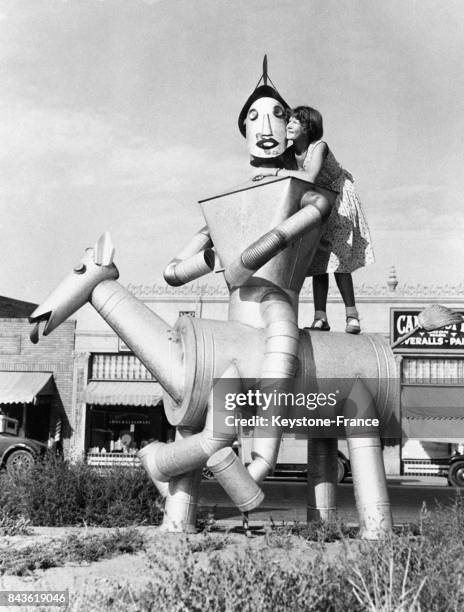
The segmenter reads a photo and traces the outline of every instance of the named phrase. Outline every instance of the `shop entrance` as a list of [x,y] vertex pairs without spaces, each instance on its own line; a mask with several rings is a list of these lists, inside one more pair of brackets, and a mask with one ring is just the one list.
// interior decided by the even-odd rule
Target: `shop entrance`
[[128,463],[120,461],[135,456],[136,452],[149,443],[155,441],[165,442],[171,439],[173,435],[173,429],[169,424],[165,416],[162,403],[155,407],[125,406],[106,406],[92,405],[88,406],[87,423],[87,453],[88,463],[95,464],[101,464],[103,459],[105,464],[111,464]]

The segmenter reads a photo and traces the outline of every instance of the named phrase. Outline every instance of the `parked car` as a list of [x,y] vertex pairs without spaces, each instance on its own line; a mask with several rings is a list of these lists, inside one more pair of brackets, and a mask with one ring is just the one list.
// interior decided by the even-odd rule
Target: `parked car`
[[[292,475],[307,478],[307,465],[302,463],[293,465],[289,468],[288,465],[278,463],[274,474],[280,476]],[[351,476],[351,467],[349,459],[338,449],[337,458],[337,482],[339,483],[343,482],[346,478]]]
[[351,467],[349,459],[339,450],[337,460],[337,479],[339,483],[343,482],[347,476],[351,476]]
[[[284,477],[289,476],[307,478],[307,465],[304,463],[299,463],[294,465],[282,464],[278,462],[274,474],[276,476]],[[337,481],[340,483],[344,481],[347,477],[351,476],[351,467],[349,459],[338,449],[337,464]],[[209,468],[205,467],[204,466],[202,475],[204,479],[209,480],[214,479],[214,475]],[[232,448],[238,455],[238,445],[236,441]]]
[[3,431],[0,435],[0,466],[7,469],[10,474],[27,471],[31,469],[37,459],[45,453],[47,448],[46,444],[29,438],[17,436],[18,424],[17,420],[1,415],[2,427]]
[[449,464],[448,475],[448,484],[455,487],[460,488],[464,487],[464,455],[457,453],[451,457]]

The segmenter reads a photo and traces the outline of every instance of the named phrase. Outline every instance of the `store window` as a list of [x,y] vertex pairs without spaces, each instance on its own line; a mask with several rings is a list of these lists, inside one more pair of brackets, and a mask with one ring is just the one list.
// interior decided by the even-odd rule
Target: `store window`
[[167,421],[162,404],[162,389],[153,376],[134,354],[120,353],[97,353],[92,355],[90,367],[90,380],[88,385],[86,447],[88,464],[98,466],[128,466],[137,464],[136,452],[153,441],[170,441],[174,435],[174,430]]
[[51,398],[47,396],[39,396],[35,403],[23,404],[5,404],[1,406],[1,412],[8,417],[14,419],[18,422],[18,435],[43,442],[47,441],[49,434],[50,410]]
[[135,408],[131,406],[121,406],[109,407],[91,406],[89,410],[89,453],[97,453],[110,454],[115,456],[133,454],[147,444],[156,440],[164,442],[168,441],[172,435],[172,430],[161,408]]

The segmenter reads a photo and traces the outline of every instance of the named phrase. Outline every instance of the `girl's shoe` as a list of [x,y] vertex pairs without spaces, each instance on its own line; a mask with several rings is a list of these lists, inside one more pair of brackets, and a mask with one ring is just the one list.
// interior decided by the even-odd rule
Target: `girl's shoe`
[[325,331],[330,331],[330,326],[327,320],[323,319],[315,319],[312,324],[309,328],[310,330]]
[[360,325],[358,319],[353,317],[347,317],[347,322],[345,331],[346,333],[355,334],[359,334],[361,331]]

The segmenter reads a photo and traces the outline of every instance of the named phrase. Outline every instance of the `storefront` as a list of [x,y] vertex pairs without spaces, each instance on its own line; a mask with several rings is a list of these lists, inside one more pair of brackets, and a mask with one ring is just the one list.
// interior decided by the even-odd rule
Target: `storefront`
[[[414,474],[436,474],[444,472],[453,448],[464,441],[464,323],[429,332],[419,329],[395,350],[399,357],[401,380],[401,399],[403,434],[402,464],[404,472]],[[419,310],[415,308],[403,308],[391,308],[391,338],[393,342],[416,327]],[[463,315],[464,311],[457,309]]]
[[18,436],[25,437],[44,442],[48,441],[50,429],[50,417],[53,399],[56,389],[53,379],[53,374],[48,372],[0,372],[0,411],[7,416],[14,419],[18,422]]
[[37,345],[32,344],[29,337],[31,327],[27,318],[36,307],[32,304],[0,296],[0,412],[5,415],[18,421],[18,435],[45,442],[50,446],[56,445],[67,452],[72,435],[74,338],[76,321],[68,321]]
[[125,353],[96,353],[91,356],[89,381],[82,398],[86,405],[86,453],[87,461],[90,465],[105,466],[129,466],[137,463],[136,451],[154,440],[165,441],[174,433],[166,419],[162,403],[162,388],[134,355]]

